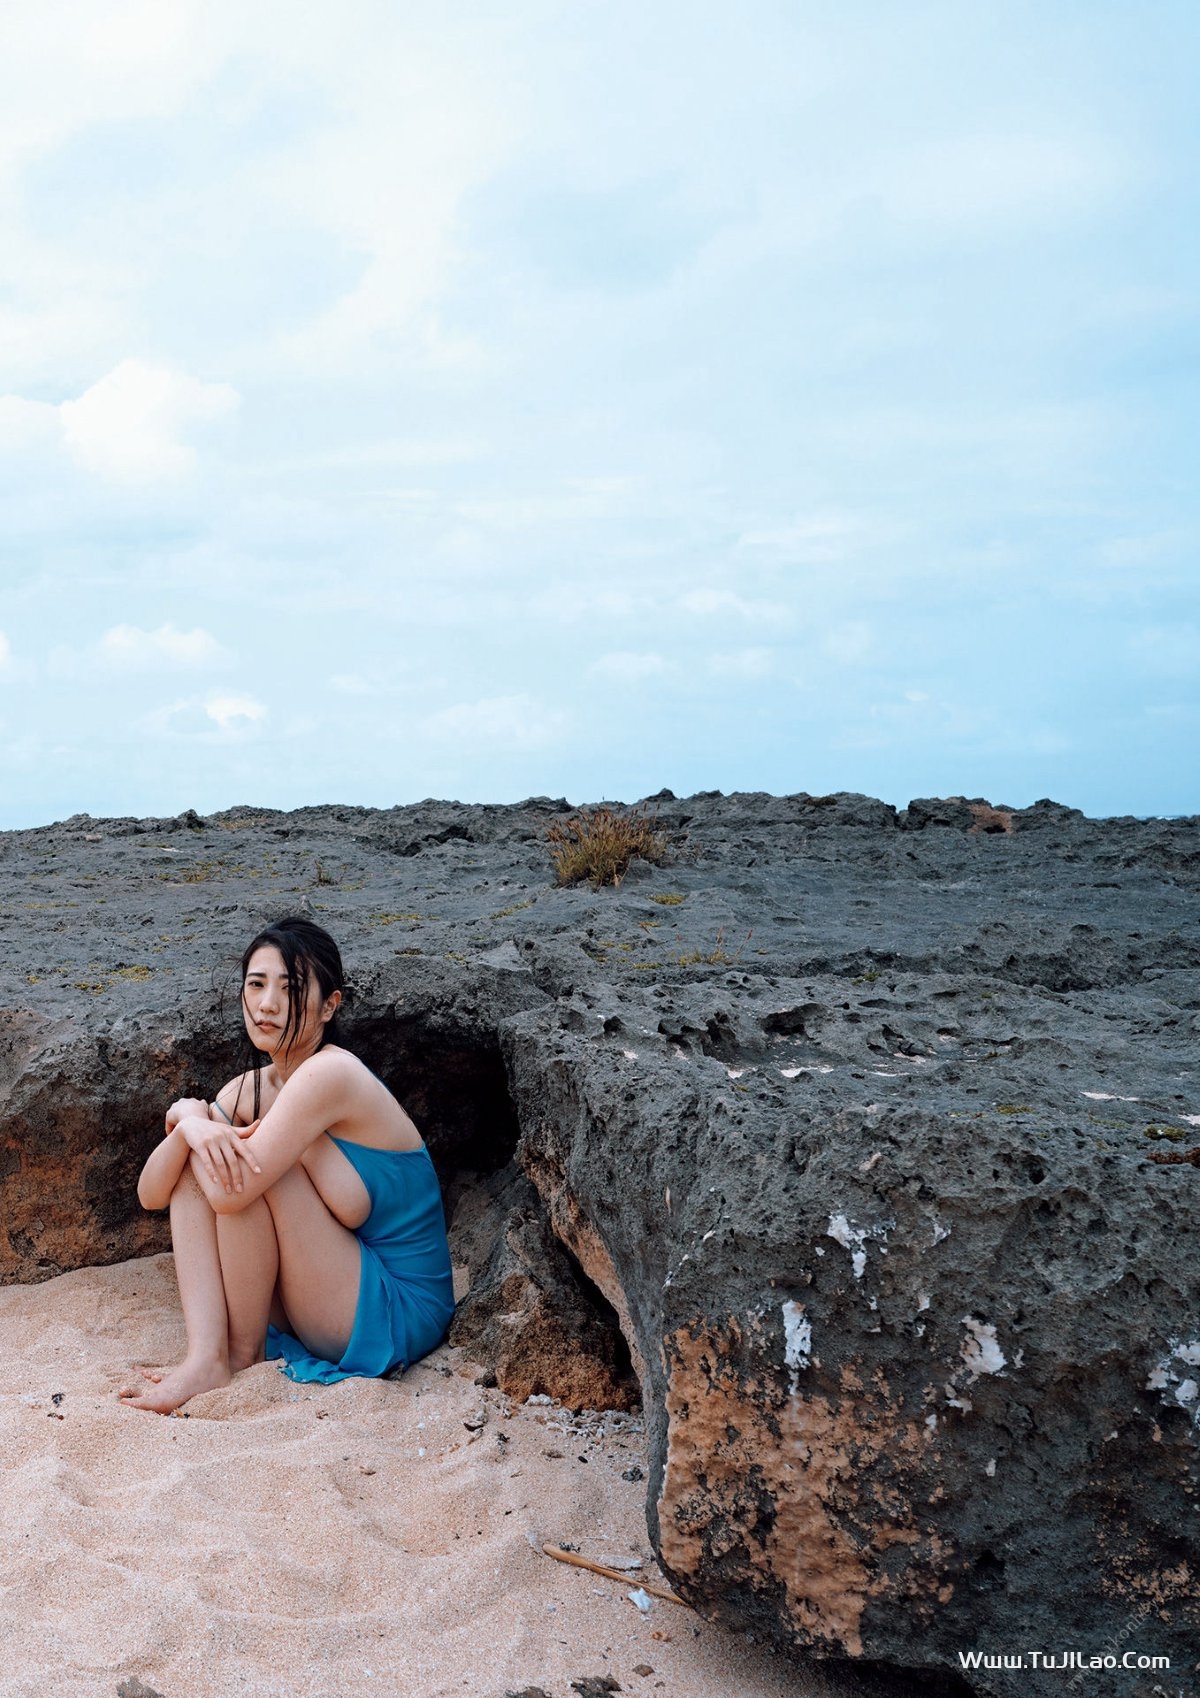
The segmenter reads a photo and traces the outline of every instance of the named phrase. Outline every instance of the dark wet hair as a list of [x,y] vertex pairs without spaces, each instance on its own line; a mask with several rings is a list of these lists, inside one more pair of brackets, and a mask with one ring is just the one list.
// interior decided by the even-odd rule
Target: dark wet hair
[[[288,991],[288,1011],[280,1042],[285,1053],[295,1041],[302,1026],[306,1009],[310,972],[317,982],[318,1002],[322,1003],[334,992],[345,992],[344,972],[338,947],[327,931],[304,916],[288,916],[271,923],[249,943],[241,958],[241,985],[243,990],[252,957],[261,947],[275,947],[282,957],[286,971]],[[260,1070],[267,1062],[262,1052],[254,1049],[248,1070],[254,1073],[254,1119],[259,1116],[261,1093]],[[317,1048],[340,1038],[335,1017],[324,1026]]]

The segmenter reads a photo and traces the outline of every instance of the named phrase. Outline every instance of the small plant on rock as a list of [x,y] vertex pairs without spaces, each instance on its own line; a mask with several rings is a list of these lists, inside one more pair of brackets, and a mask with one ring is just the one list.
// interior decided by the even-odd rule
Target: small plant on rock
[[608,807],[600,807],[587,814],[581,814],[551,825],[547,831],[551,856],[559,884],[572,885],[588,881],[595,890],[607,883],[617,887],[635,856],[658,865],[666,855],[666,837],[657,829],[655,821],[640,813],[620,813]]
[[702,964],[715,965],[736,965],[740,958],[743,950],[753,936],[753,930],[748,931],[744,942],[733,954],[729,954],[724,947],[724,927],[718,929],[715,945],[711,951],[695,950],[680,954],[677,958],[677,964],[687,966]]

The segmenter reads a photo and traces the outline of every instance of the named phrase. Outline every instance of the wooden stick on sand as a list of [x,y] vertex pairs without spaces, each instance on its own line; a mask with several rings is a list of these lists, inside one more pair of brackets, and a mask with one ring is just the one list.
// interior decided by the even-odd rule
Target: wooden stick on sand
[[[545,1542],[541,1547],[545,1554],[559,1561],[628,1585],[633,1584],[631,1575],[595,1563],[572,1552],[568,1552]],[[654,1586],[638,1583],[649,1596],[688,1607],[684,1601],[671,1592]]]

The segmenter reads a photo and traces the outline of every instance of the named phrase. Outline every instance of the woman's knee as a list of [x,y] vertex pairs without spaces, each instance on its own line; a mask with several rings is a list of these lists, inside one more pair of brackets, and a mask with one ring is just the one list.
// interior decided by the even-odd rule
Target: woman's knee
[[189,1164],[185,1166],[176,1184],[171,1196],[171,1205],[178,1203],[195,1208],[198,1204],[211,1212],[211,1204],[198,1182]]

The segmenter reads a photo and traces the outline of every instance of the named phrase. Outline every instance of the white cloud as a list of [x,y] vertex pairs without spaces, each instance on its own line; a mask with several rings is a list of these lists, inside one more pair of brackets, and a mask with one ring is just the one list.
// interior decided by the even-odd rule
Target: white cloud
[[421,730],[436,740],[515,752],[541,749],[557,740],[566,727],[566,715],[524,694],[515,694],[453,705],[426,716],[421,722]]
[[269,715],[266,706],[248,695],[215,691],[204,697],[194,696],[179,698],[150,711],[139,722],[140,731],[150,735],[198,744],[223,745],[233,739],[241,739],[256,732]]
[[[221,44],[220,10],[236,29],[234,8],[223,0],[55,0],[51,6],[0,7],[0,284],[5,298],[0,308],[0,367],[12,382],[63,391],[86,369],[104,369],[145,321],[139,309],[157,266],[141,266],[117,232],[131,197],[126,193],[100,207],[94,183],[86,183],[78,194],[85,239],[77,242],[59,219],[39,217],[38,199],[23,174],[49,163],[89,131],[106,140],[106,130],[143,123],[168,124],[195,97],[229,47]],[[174,231],[160,241],[154,259],[164,257]],[[177,206],[177,229],[185,222]]]
[[206,716],[224,732],[241,732],[262,721],[267,715],[266,707],[250,696],[218,693],[209,696],[204,703]]
[[[876,749],[921,746],[922,742],[929,747],[981,744],[993,733],[999,718],[991,706],[975,707],[968,701],[960,702],[934,697],[921,689],[905,689],[899,698],[868,701],[847,718],[830,743],[836,749]],[[1005,748],[1014,746],[1014,733],[1011,726],[1004,727]]]
[[343,694],[366,697],[377,693],[376,688],[363,677],[357,674],[337,674],[330,677],[329,682],[331,687]]
[[774,656],[770,649],[761,646],[711,654],[707,663],[710,674],[716,677],[747,681],[758,679],[771,674],[774,664]]
[[18,657],[13,650],[12,644],[6,633],[0,630],[0,680],[14,682],[19,680],[27,681],[36,677],[38,669],[34,663],[27,659]]
[[746,531],[738,539],[736,547],[741,552],[753,553],[780,564],[821,564],[845,559],[864,538],[865,528],[861,521],[844,515],[830,514],[798,519],[788,525]]
[[0,395],[0,449],[9,454],[64,450],[78,464],[103,478],[134,486],[175,479],[194,470],[196,450],[184,439],[194,426],[203,426],[233,411],[240,401],[236,390],[224,383],[205,383],[178,369],[127,358],[74,399],[55,404],[12,394]]
[[128,625],[114,626],[104,633],[97,645],[97,653],[102,663],[115,670],[141,670],[152,667],[177,669],[220,665],[232,658],[209,632],[199,627],[184,632],[168,622],[151,631]]
[[[49,675],[60,680],[83,681],[99,677],[217,669],[229,665],[234,656],[201,626],[185,631],[168,621],[152,631],[124,623],[109,628],[94,643],[78,648],[62,643],[51,648],[48,659]],[[182,706],[195,707],[194,701],[162,710],[170,717]]]
[[56,0],[52,7],[5,7],[0,18],[0,183],[27,160],[61,143],[89,125],[137,116],[167,116],[177,110],[192,87],[207,75],[212,63],[200,31],[206,9],[196,0]]
[[1195,677],[1197,668],[1197,657],[1200,652],[1200,630],[1188,622],[1184,621],[1170,626],[1145,626],[1130,634],[1128,644],[1131,654],[1155,676]]
[[636,487],[633,480],[610,478],[572,478],[547,491],[466,498],[458,503],[457,510],[468,523],[485,526],[490,530],[536,529],[604,518],[618,512],[628,505],[628,493]]
[[670,670],[669,663],[659,654],[652,652],[637,652],[619,651],[602,655],[587,668],[592,675],[616,681],[631,683],[662,675]]
[[1191,540],[1183,530],[1149,531],[1143,534],[1114,537],[1098,547],[1097,556],[1103,565],[1122,569],[1154,564],[1182,553],[1189,547]]
[[585,617],[623,619],[653,607],[654,597],[644,590],[638,591],[617,587],[601,589],[581,588],[571,582],[555,582],[532,596],[529,605],[535,615],[573,622]]
[[386,437],[331,446],[318,452],[279,462],[273,469],[279,471],[360,470],[370,468],[437,468],[458,466],[488,458],[493,451],[486,440],[464,436],[454,438]]
[[874,646],[874,636],[870,626],[863,621],[849,621],[831,628],[822,638],[822,649],[834,660],[846,666],[865,661]]
[[41,448],[56,447],[61,443],[62,429],[58,409],[52,404],[28,400],[16,394],[0,395],[0,449],[7,455],[23,454]]
[[196,451],[181,439],[191,426],[210,422],[236,409],[240,397],[230,385],[205,383],[180,370],[135,359],[124,360],[79,397],[60,406],[65,445],[74,458],[90,470],[124,483],[144,483],[187,474],[195,466]]
[[331,675],[328,680],[330,688],[345,696],[361,698],[378,698],[408,694],[419,688],[407,663],[399,660],[385,667],[368,666],[357,672],[344,672]]
[[901,219],[924,225],[944,225],[957,232],[971,225],[993,231],[996,227],[1074,210],[1087,210],[1106,200],[1129,180],[1130,168],[1109,143],[1096,136],[1074,136],[1024,129],[1018,131],[949,135],[935,146],[890,157],[879,187],[890,212]]
[[751,621],[767,620],[775,623],[789,618],[788,610],[778,603],[747,599],[731,591],[706,588],[685,593],[680,599],[680,605],[687,612],[702,616],[724,614],[733,615]]
[[460,206],[465,197],[507,164],[520,122],[520,105],[508,98],[505,37],[477,14],[469,31],[439,32],[370,6],[351,6],[340,15],[336,29],[303,30],[285,47],[294,73],[322,88],[324,121],[252,174],[252,186],[269,204],[324,232],[340,251],[362,257],[358,278],[328,309],[279,341],[282,355],[310,366],[341,362],[385,338],[403,337],[428,365],[467,369],[489,363],[483,345],[441,322],[435,302],[460,257]]

